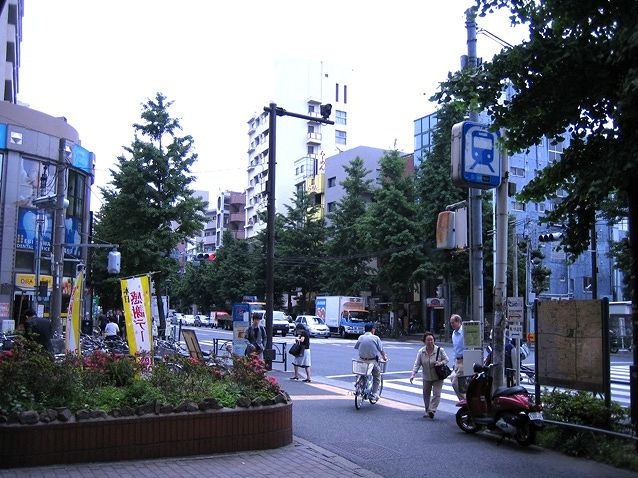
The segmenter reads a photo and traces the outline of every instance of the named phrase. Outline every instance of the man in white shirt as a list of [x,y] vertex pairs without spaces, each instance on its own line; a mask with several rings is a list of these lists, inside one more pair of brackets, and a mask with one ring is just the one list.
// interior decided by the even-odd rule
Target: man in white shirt
[[120,332],[119,327],[114,321],[113,317],[109,317],[109,322],[106,324],[104,333],[105,337],[105,339],[109,340],[113,340],[114,339],[118,336]]
[[373,400],[378,400],[378,394],[380,386],[380,380],[381,374],[378,363],[380,357],[387,362],[387,355],[383,349],[383,345],[379,337],[374,334],[375,329],[373,324],[365,324],[365,333],[359,337],[357,342],[354,347],[359,351],[359,356],[361,360],[371,361],[375,362],[372,372],[373,380],[373,385],[372,390]]

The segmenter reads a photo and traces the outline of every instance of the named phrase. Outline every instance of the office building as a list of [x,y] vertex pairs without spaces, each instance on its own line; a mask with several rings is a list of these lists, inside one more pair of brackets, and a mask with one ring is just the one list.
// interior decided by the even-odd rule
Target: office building
[[[277,105],[288,111],[313,117],[320,118],[320,105],[332,103],[331,119],[335,121],[335,125],[328,125],[315,121],[283,116],[277,118],[276,147],[275,212],[286,214],[285,204],[291,205],[295,190],[315,191],[317,184],[322,184],[326,158],[349,148],[348,137],[350,122],[349,96],[352,92],[351,69],[325,63],[300,60],[285,60],[277,63],[275,69],[274,93],[272,97]],[[267,210],[267,190],[269,151],[269,114],[261,109],[248,120],[248,158],[245,215],[245,238],[253,237],[267,225],[259,215]]]

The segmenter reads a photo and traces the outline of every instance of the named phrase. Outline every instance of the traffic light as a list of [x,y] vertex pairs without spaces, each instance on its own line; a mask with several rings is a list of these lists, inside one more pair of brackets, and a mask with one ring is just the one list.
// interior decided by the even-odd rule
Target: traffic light
[[331,104],[327,104],[323,105],[324,104],[320,105],[320,113],[323,119],[326,120],[330,117],[332,109],[332,105]]
[[551,233],[543,234],[539,235],[539,242],[552,242],[560,240],[562,236],[562,232],[554,232],[556,233]]
[[197,260],[202,261],[207,260],[214,261],[216,257],[216,254],[213,252],[209,252],[211,253],[198,253],[197,256]]

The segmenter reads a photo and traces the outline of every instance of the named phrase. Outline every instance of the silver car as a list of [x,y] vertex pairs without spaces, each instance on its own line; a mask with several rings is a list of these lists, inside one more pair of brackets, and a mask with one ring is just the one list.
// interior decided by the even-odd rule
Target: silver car
[[311,315],[298,315],[295,322],[298,324],[303,324],[311,337],[323,337],[327,338],[330,337],[330,331],[328,327],[325,323],[323,319],[317,316]]

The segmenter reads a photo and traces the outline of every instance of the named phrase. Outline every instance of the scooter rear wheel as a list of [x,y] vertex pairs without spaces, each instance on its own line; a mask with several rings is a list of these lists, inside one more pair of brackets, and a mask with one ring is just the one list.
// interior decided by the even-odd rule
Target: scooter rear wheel
[[456,422],[460,429],[467,433],[471,433],[470,434],[478,432],[482,427],[482,425],[476,424],[470,415],[467,406],[463,406],[457,411],[456,416]]

